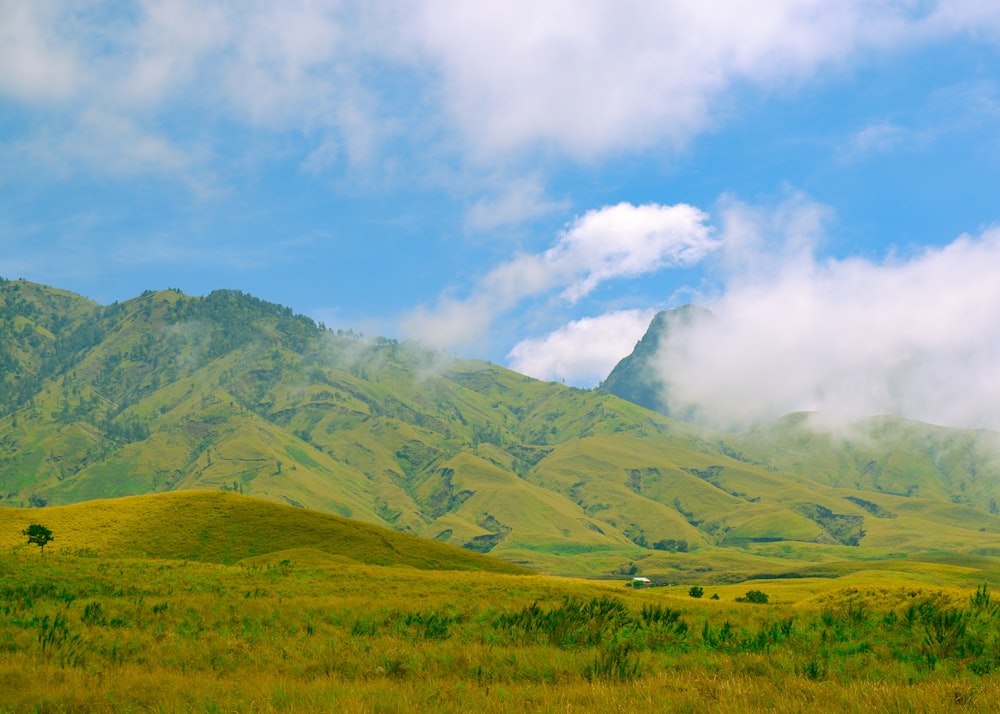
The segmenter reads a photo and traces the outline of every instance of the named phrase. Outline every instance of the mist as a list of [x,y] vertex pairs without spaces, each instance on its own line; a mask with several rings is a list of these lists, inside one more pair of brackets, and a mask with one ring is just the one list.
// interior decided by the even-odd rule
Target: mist
[[717,261],[724,279],[715,294],[703,294],[698,301],[713,311],[715,317],[673,330],[656,357],[655,368],[668,387],[663,399],[673,413],[684,413],[716,428],[739,429],[795,411],[816,411],[829,424],[847,424],[872,415],[892,414],[943,426],[1000,428],[1000,229],[994,228],[909,255],[889,255],[879,260],[818,258],[826,217],[822,207],[800,199],[769,215],[735,203],[724,210],[723,250]]

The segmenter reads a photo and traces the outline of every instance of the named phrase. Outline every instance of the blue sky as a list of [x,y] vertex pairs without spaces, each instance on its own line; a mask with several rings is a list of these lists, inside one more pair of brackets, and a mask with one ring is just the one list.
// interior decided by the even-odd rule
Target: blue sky
[[[833,382],[892,381],[918,355],[936,375],[977,368],[974,390],[1000,396],[1000,381],[985,356],[1000,345],[996,328],[969,329],[960,346],[949,328],[973,315],[995,324],[994,277],[1000,267],[1000,8],[988,0],[602,2],[291,1],[155,0],[140,2],[0,0],[0,275],[64,287],[105,303],[172,286],[194,295],[231,287],[280,303],[332,326],[427,342],[459,355],[488,359],[539,377],[592,387],[632,347],[655,311],[693,301],[736,316],[751,336],[785,321],[774,310],[802,313],[801,332],[780,337],[788,359],[817,361],[807,347],[837,340],[843,359],[819,369],[799,395],[767,400],[770,409],[812,407]],[[859,320],[840,291],[859,270],[869,277],[851,293],[880,318],[845,348],[843,338]],[[862,407],[897,410],[956,423],[992,421],[982,404],[953,417],[901,406],[896,400]],[[927,342],[922,314],[942,312],[940,340]],[[782,374],[802,367],[774,354],[759,357]],[[764,376],[736,370],[730,379],[766,383]],[[966,248],[968,263],[948,258]],[[910,270],[920,284],[897,280]]]

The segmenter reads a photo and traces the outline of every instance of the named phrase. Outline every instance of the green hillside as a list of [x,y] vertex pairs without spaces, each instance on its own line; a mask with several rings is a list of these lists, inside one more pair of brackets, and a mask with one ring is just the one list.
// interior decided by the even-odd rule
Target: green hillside
[[529,572],[504,561],[443,544],[341,517],[221,492],[190,491],[110,500],[98,500],[67,506],[46,508],[43,514],[34,509],[0,509],[0,548],[7,550],[26,544],[21,532],[30,524],[40,521],[55,534],[46,551],[93,556],[188,560],[225,564],[293,550],[304,550],[373,565],[402,565],[425,570],[475,570],[516,574]]
[[877,419],[844,434],[823,432],[805,415],[793,415],[745,434],[719,434],[668,418],[609,393],[540,382],[485,362],[454,359],[412,344],[333,331],[287,309],[232,290],[194,298],[169,289],[105,307],[65,292],[22,281],[0,283],[0,388],[0,505],[41,509],[98,499],[188,490],[227,491],[380,525],[550,573],[600,575],[642,574],[668,581],[727,579],[871,560],[1000,554],[1000,442],[993,432],[944,429],[891,418]]

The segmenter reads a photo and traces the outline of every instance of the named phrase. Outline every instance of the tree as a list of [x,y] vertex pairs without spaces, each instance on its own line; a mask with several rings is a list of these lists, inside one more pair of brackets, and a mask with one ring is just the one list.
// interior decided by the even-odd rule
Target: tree
[[692,586],[689,590],[689,595],[694,598],[701,598],[704,593],[704,589],[700,586]]
[[769,596],[764,592],[757,590],[749,590],[744,597],[737,597],[736,602],[743,602],[759,604],[767,604],[769,600]]
[[54,537],[51,530],[44,526],[39,524],[32,524],[22,531],[23,535],[27,536],[29,544],[37,544],[41,549],[42,554],[44,557],[44,547],[55,538]]

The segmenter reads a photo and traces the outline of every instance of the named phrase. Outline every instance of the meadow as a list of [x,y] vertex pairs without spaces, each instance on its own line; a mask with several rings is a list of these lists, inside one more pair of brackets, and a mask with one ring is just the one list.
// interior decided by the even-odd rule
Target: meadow
[[[594,581],[476,571],[444,571],[364,564],[304,547],[226,564],[160,559],[111,557],[21,545],[0,553],[0,712],[200,711],[493,712],[538,711],[983,711],[1000,709],[1000,607],[989,589],[925,583],[909,574],[870,572],[829,579],[776,580],[704,587],[702,597],[692,597],[688,586],[631,589],[621,581]],[[923,579],[947,582],[949,570],[940,565]]]

